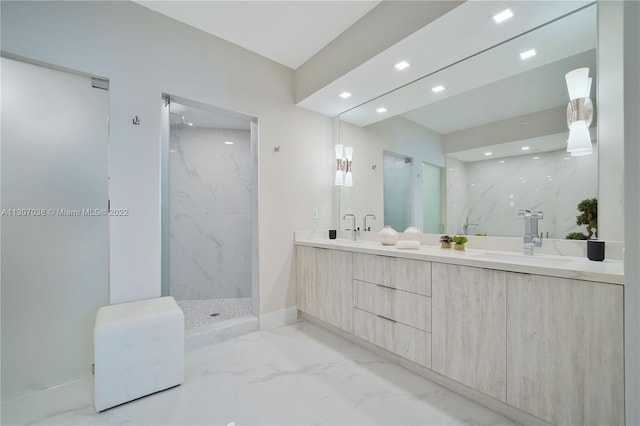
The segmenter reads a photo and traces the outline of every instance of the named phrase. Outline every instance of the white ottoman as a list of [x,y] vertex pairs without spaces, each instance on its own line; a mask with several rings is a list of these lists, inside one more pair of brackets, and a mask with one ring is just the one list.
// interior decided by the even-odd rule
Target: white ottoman
[[95,393],[95,407],[98,412],[143,396],[181,384],[184,379],[184,315],[173,297],[163,297],[101,307],[97,312],[94,331]]

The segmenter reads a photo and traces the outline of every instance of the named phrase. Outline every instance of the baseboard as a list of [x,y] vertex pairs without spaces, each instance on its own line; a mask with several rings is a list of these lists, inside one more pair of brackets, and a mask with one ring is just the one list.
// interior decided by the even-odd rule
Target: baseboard
[[293,305],[286,308],[260,315],[260,330],[267,330],[279,327],[288,324],[295,322],[297,319],[297,306]]

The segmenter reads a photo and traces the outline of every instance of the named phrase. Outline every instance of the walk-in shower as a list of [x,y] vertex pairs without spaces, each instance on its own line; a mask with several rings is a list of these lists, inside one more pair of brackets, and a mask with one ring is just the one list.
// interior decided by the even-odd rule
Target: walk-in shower
[[164,146],[163,201],[163,295],[171,295],[177,300],[185,315],[186,334],[200,333],[231,319],[249,317],[257,314],[255,298],[257,274],[252,273],[256,260],[256,203],[251,201],[257,196],[254,162],[255,124],[250,118],[220,110],[199,108],[187,102],[181,103],[170,97],[168,104],[168,145]]

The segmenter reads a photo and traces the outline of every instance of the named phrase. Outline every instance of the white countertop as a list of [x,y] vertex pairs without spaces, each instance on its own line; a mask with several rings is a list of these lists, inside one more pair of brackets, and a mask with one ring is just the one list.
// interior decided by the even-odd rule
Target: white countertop
[[395,246],[384,246],[377,241],[337,239],[331,240],[325,237],[319,237],[314,233],[308,233],[296,232],[294,244],[306,246],[412,259],[516,272],[614,284],[624,285],[624,266],[622,260],[605,260],[601,262],[591,261],[584,257],[545,255],[535,254],[531,256],[512,252],[478,249],[467,249],[463,251],[452,249],[443,249],[438,245],[422,245],[420,250],[400,249]]

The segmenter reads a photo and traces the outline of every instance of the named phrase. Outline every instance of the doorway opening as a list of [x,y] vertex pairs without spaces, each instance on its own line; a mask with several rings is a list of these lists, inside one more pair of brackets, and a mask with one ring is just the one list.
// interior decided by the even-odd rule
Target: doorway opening
[[223,327],[231,320],[245,319],[257,323],[258,310],[257,209],[257,118],[169,95],[163,96],[162,176],[162,296],[173,295],[185,314],[185,330],[187,337]]

